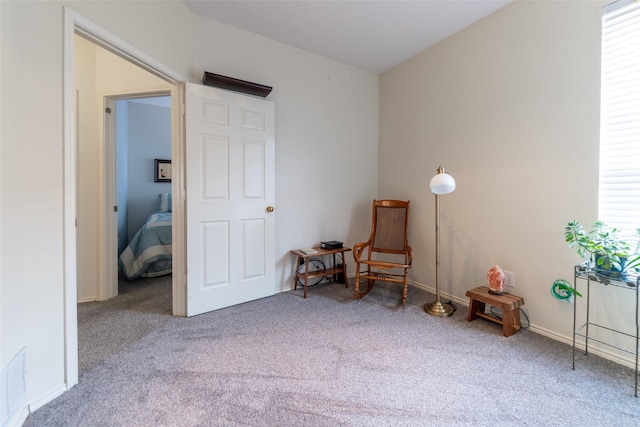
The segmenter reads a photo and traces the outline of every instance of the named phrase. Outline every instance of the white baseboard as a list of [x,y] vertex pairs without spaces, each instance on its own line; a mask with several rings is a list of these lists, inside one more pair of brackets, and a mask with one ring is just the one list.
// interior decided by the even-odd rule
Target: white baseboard
[[69,389],[64,384],[46,393],[41,396],[37,398],[31,403],[29,405],[29,412],[31,413],[50,402],[61,395]]
[[[605,348],[598,347],[594,344],[589,344],[589,353],[601,357],[630,368],[635,369],[635,359],[611,352]],[[573,345],[573,338],[571,337],[560,335],[554,332],[532,325],[529,328],[534,332],[543,335],[571,346]],[[584,354],[585,346],[583,342],[576,342],[576,351],[579,351]]]

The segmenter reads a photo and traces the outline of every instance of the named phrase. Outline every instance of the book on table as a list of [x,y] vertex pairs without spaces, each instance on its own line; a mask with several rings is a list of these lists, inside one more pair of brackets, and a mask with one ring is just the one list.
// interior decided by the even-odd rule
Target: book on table
[[315,254],[319,252],[315,249],[311,248],[304,248],[299,250],[305,254]]

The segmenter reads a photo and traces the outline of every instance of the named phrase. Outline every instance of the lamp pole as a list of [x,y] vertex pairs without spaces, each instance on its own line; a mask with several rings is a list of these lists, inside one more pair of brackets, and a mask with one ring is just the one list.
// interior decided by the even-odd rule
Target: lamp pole
[[436,300],[423,306],[426,313],[437,317],[450,317],[453,313],[453,308],[449,305],[443,305],[440,300],[439,274],[440,264],[440,194],[447,194],[451,192],[455,189],[455,182],[452,177],[446,174],[445,169],[441,166],[437,169],[438,174],[432,178],[430,185],[431,190],[435,195],[435,227],[436,236],[435,240],[436,258]]

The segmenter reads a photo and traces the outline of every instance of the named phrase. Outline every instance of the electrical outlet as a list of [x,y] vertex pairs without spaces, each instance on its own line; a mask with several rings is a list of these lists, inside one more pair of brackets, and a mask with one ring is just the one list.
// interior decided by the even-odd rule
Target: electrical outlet
[[514,272],[504,270],[505,278],[504,286],[507,287],[515,287],[515,276]]

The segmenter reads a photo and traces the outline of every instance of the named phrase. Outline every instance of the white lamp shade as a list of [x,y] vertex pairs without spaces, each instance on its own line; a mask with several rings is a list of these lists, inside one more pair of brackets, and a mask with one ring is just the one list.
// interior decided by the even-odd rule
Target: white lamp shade
[[432,193],[437,195],[441,195],[448,194],[454,191],[456,187],[455,181],[453,177],[445,172],[436,174],[431,180],[430,183],[430,188]]

